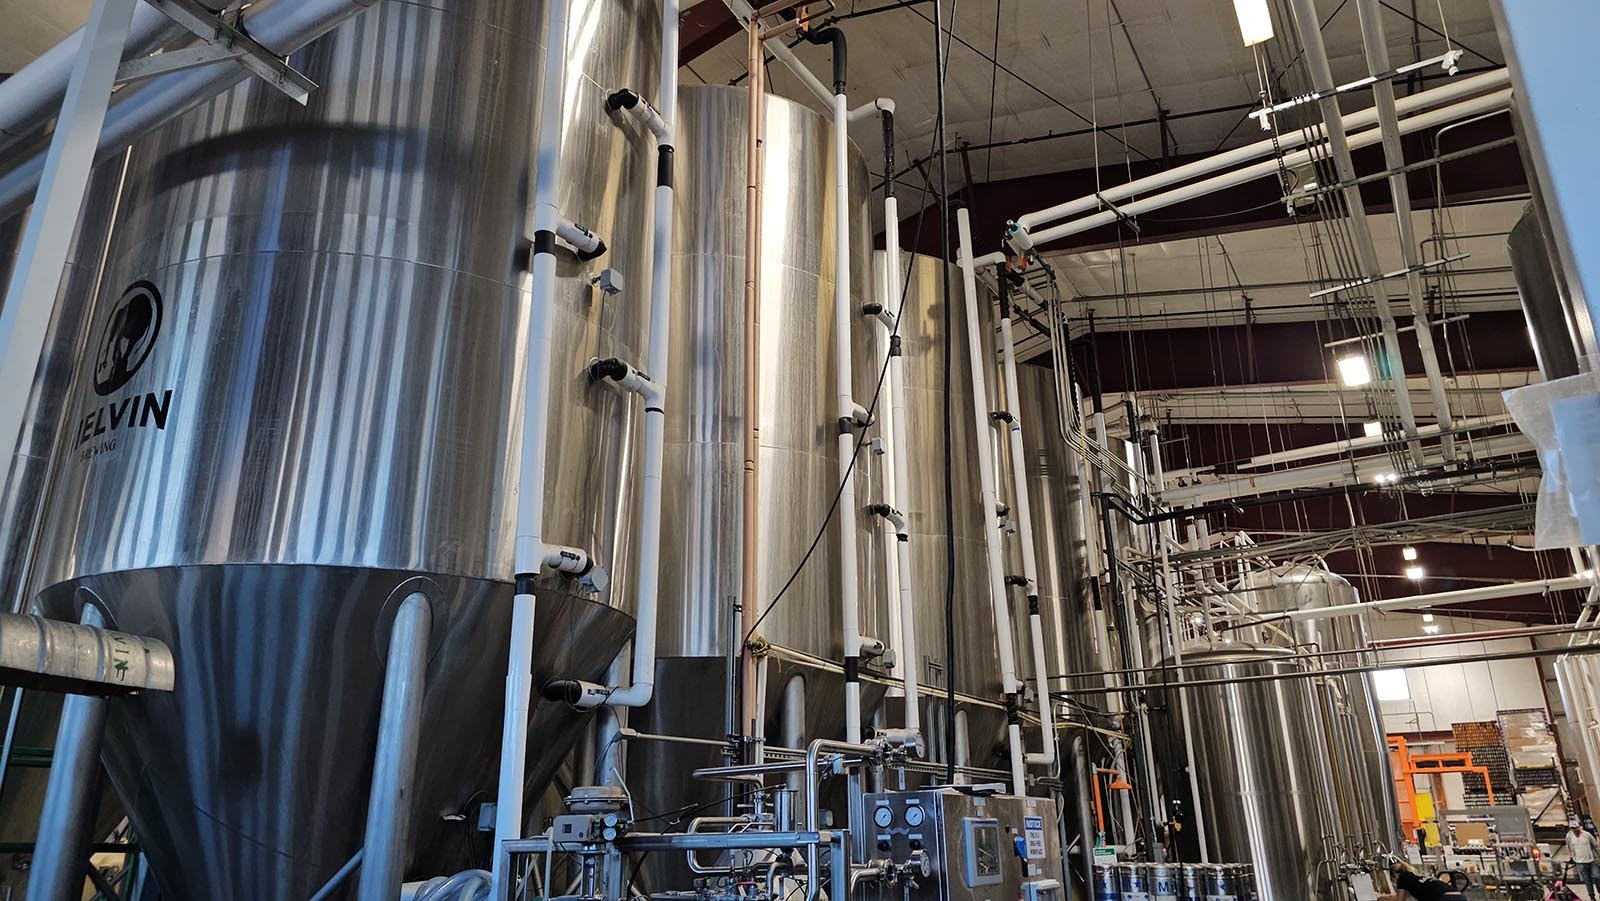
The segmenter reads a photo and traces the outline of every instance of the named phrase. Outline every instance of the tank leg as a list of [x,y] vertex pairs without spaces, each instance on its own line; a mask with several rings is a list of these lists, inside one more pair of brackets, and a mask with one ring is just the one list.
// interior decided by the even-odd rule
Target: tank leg
[[408,595],[400,606],[391,629],[378,736],[365,832],[364,850],[358,896],[361,901],[393,901],[399,897],[406,851],[409,843],[411,807],[431,625],[431,608],[427,597],[419,592]]
[[[81,895],[89,861],[90,830],[99,782],[99,761],[108,701],[101,697],[70,695],[64,701],[42,812],[26,901],[76,901]],[[99,608],[85,604],[79,621],[86,626],[101,627],[105,624]]]

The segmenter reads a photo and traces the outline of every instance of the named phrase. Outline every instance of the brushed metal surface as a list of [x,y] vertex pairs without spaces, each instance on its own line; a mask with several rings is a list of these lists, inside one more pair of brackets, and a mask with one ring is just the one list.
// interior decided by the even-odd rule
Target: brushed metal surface
[[[1320,702],[1311,679],[1289,679],[1188,688],[1195,738],[1195,759],[1206,809],[1205,819],[1212,860],[1254,862],[1260,895],[1264,898],[1319,898],[1325,836],[1331,836],[1334,824],[1322,801],[1327,761],[1320,756],[1311,726],[1317,722],[1316,707]],[[1186,675],[1193,680],[1229,679],[1298,671],[1299,665],[1292,650],[1242,644],[1214,648],[1198,647],[1185,650]],[[1157,720],[1165,730],[1179,729],[1171,709]]]
[[[675,229],[673,359],[667,408],[666,469],[683,475],[666,486],[663,557],[680,562],[663,573],[659,645],[662,656],[723,656],[739,636],[730,634],[729,612],[740,591],[743,322],[739,298],[743,283],[747,116],[745,90],[695,85],[679,91],[677,213]],[[783,98],[768,97],[766,115],[761,327],[760,600],[764,610],[797,567],[825,519],[839,485],[833,357],[833,189],[832,126],[821,114]],[[776,643],[833,660],[842,659],[837,538],[824,537],[780,605],[760,624],[760,634]],[[872,298],[866,166],[854,152],[849,173],[852,223],[851,288],[857,307]],[[859,528],[864,635],[884,632],[881,548],[870,517],[861,516]],[[873,339],[873,323],[858,317],[851,339],[855,399],[869,405],[883,365]],[[853,471],[858,499],[876,497],[881,468],[878,458],[864,448]]]
[[[1040,366],[1020,365],[1017,374],[1019,395],[1016,410],[1022,422],[1041,604],[1045,629],[1048,675],[1099,670],[1102,665],[1093,635],[1093,598],[1087,578],[1087,546],[1075,512],[1084,488],[1077,477],[1076,463],[1058,429],[1059,407],[1053,370]],[[1032,655],[1019,656],[1019,671],[1031,678],[1034,668]],[[1089,686],[1056,682],[1051,688]],[[1028,637],[1019,630],[1019,642]]]
[[[36,579],[50,614],[70,617],[74,587],[93,586],[120,627],[168,642],[178,659],[178,686],[171,696],[143,696],[112,714],[105,760],[164,888],[178,899],[307,897],[359,843],[381,685],[385,602],[409,576],[426,573],[438,618],[424,710],[411,874],[452,872],[472,861],[467,826],[444,820],[492,794],[509,607],[514,477],[528,294],[515,260],[525,234],[541,7],[509,0],[379,4],[293,58],[322,87],[305,110],[252,83],[196,108],[137,145],[71,398]],[[564,263],[557,302],[546,538],[587,548],[613,577],[596,604],[556,581],[541,591],[535,666],[541,673],[598,679],[631,630],[631,618],[605,604],[630,599],[636,426],[627,397],[588,385],[581,372],[591,356],[642,357],[648,294],[649,206],[656,165],[648,136],[606,117],[602,99],[619,85],[654,91],[660,12],[652,0],[576,0],[565,50],[573,68],[564,127],[562,212],[602,233],[613,250],[597,264]],[[529,790],[549,779],[577,733],[565,709],[541,704],[533,715]],[[112,346],[105,331],[141,281],[161,294],[160,326]],[[633,291],[603,298],[587,282],[600,265],[621,269]]]
[[[1366,852],[1390,851],[1400,845],[1400,835],[1391,762],[1379,706],[1370,674],[1342,675],[1320,690],[1329,692],[1325,704],[1342,715],[1342,722],[1326,724],[1333,747],[1339,751],[1330,769],[1337,780],[1343,825],[1354,849]],[[1357,604],[1358,593],[1346,579],[1319,567],[1303,564],[1290,564],[1250,574],[1248,595],[1263,613]],[[1320,658],[1322,665],[1331,668],[1348,668],[1374,662],[1372,655],[1355,652],[1367,644],[1368,636],[1364,616],[1295,621],[1293,634],[1297,644],[1324,652],[1345,650],[1351,653]]]

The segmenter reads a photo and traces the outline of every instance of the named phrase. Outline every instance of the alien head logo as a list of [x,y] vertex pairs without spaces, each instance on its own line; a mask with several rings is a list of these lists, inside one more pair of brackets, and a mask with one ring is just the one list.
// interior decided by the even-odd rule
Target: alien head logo
[[98,395],[107,396],[125,386],[137,372],[149,356],[160,329],[163,311],[161,296],[156,286],[147,281],[138,281],[125,290],[107,317],[95,358],[94,387]]

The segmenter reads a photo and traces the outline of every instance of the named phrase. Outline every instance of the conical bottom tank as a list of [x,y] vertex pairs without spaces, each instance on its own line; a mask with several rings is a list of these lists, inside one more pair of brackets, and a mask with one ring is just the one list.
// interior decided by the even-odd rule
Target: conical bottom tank
[[[525,349],[533,300],[524,266],[545,5],[497,0],[375,4],[292,59],[320,86],[304,109],[254,80],[176,118],[133,147],[95,298],[80,335],[63,336],[78,362],[65,405],[33,582],[51,615],[70,620],[92,591],[116,628],[165,640],[176,654],[177,690],[115,703],[103,755],[166,897],[187,901],[242,898],[305,901],[361,844],[392,607],[413,588],[429,596],[433,614],[408,876],[435,875],[488,863],[489,840],[476,830],[480,805],[494,800],[508,634],[523,381],[531,367],[549,367],[552,392],[543,540],[586,549],[611,578],[597,593],[558,578],[540,583],[536,628],[535,677],[599,679],[633,628],[624,604],[634,596],[639,413],[635,400],[587,380],[583,369],[594,356],[642,361],[647,328],[653,141],[643,130],[605,115],[605,95],[623,85],[654,97],[661,11],[653,0],[573,0],[569,21],[560,209],[604,236],[610,252],[589,264],[564,256],[553,301],[553,357],[529,361]],[[540,704],[529,736],[529,791],[543,787],[579,731],[565,706]],[[629,291],[608,298],[590,286],[602,266],[618,269]]]

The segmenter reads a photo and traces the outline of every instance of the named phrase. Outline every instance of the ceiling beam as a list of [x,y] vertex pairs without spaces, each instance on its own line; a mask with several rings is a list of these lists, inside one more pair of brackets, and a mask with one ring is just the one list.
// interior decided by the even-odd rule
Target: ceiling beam
[[686,66],[743,30],[743,24],[721,0],[702,0],[681,15],[679,27],[680,42],[679,55],[680,66]]

